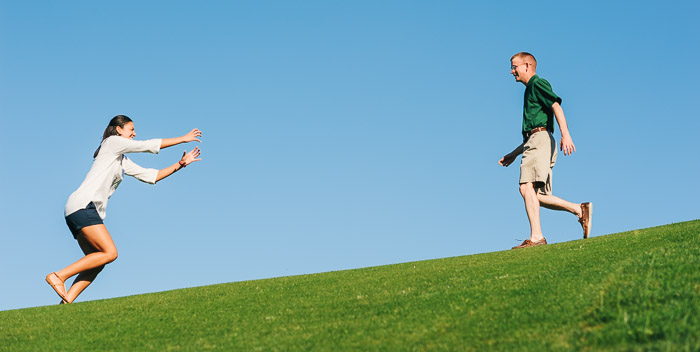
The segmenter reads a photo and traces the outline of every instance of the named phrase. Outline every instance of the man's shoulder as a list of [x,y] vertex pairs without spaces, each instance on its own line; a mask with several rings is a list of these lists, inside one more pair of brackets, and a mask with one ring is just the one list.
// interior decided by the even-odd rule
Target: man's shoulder
[[533,76],[533,79],[531,79],[531,86],[533,90],[541,90],[552,91],[552,87],[549,81],[541,77],[537,76]]
[[549,81],[541,76],[535,75],[531,78],[531,83],[534,85],[550,85]]

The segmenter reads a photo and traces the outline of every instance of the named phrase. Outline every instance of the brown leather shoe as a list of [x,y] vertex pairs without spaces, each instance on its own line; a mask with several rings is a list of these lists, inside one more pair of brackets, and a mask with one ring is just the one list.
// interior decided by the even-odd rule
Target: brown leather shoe
[[589,237],[592,225],[592,218],[593,206],[591,202],[586,202],[581,204],[582,214],[581,218],[578,220],[581,225],[583,229],[583,238],[585,239]]
[[513,247],[512,248],[512,249],[516,249],[523,248],[532,247],[542,245],[546,245],[547,243],[546,239],[544,237],[542,240],[534,242],[527,239],[520,244],[520,245]]

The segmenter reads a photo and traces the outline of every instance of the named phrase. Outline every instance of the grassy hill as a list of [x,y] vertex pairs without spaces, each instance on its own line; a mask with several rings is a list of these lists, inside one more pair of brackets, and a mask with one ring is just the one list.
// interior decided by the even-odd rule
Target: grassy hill
[[0,350],[19,351],[141,350],[320,351],[414,351],[470,351],[645,350],[700,351],[700,220],[647,229],[521,250],[515,250],[352,270],[209,286],[106,300],[0,312]]

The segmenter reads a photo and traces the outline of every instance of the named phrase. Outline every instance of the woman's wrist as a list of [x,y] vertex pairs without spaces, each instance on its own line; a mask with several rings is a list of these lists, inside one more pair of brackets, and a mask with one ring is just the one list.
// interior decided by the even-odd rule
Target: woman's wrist
[[179,168],[178,169],[184,168],[188,165],[187,164],[185,161],[181,160],[177,163],[179,164]]

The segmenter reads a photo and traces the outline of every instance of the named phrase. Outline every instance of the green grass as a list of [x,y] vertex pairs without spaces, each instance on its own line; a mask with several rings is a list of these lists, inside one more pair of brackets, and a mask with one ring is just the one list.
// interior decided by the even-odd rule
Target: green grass
[[19,351],[139,350],[322,351],[559,351],[699,351],[700,344],[700,220],[533,248],[309,275],[225,284],[105,300],[0,312],[0,350]]

